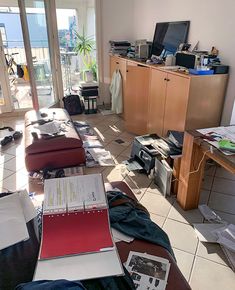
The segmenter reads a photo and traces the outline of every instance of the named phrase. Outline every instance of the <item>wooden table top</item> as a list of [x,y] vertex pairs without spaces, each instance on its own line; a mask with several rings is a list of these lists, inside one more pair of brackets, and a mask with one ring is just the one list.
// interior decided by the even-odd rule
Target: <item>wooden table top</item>
[[[218,149],[210,144],[205,140],[203,139],[203,135],[197,131],[195,130],[189,130],[188,133],[194,136],[194,142],[201,147],[201,150],[205,153],[208,158],[210,158],[220,165],[233,174],[235,174],[235,153],[232,155],[226,155],[221,152],[223,151],[218,150]],[[212,150],[210,149],[211,147],[212,146]]]

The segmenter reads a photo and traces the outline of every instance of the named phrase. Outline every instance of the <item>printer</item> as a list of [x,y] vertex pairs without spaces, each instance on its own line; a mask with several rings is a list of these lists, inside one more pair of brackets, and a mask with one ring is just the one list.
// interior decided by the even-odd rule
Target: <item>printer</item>
[[[135,137],[133,143],[131,153],[131,160],[137,161],[145,171],[149,174],[152,169],[154,168],[155,164],[155,159],[157,156],[162,158],[166,158],[173,155],[178,155],[182,154],[182,146],[176,146],[175,142],[173,142],[172,138],[162,138],[155,134],[149,134]],[[171,131],[171,133],[178,133],[178,132]],[[178,139],[178,135],[174,138]]]
[[139,163],[148,174],[149,174],[152,168],[154,168],[155,164],[155,157],[160,154],[159,153],[152,145],[154,141],[160,138],[158,135],[154,134],[150,134],[148,135],[144,135],[135,137],[133,143],[131,153],[131,159],[133,159]]

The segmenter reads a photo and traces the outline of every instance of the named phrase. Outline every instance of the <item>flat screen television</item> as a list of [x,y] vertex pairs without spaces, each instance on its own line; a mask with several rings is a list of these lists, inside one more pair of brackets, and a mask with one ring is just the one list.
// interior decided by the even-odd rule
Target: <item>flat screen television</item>
[[160,56],[163,52],[165,55],[170,54],[174,54],[177,50],[180,44],[183,43],[187,42],[188,33],[190,24],[190,21],[180,21],[176,22],[168,22],[156,23],[156,26],[153,41],[152,47],[151,54],[152,55]]

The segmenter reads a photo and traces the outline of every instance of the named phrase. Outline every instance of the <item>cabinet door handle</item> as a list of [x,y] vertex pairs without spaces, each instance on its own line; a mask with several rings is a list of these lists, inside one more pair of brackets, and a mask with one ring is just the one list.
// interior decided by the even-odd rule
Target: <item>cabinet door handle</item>
[[116,62],[117,66],[119,63],[120,62]]
[[126,72],[129,72],[127,69]]
[[167,78],[164,78],[164,81],[167,81]]
[[170,81],[169,77],[168,79],[167,77],[167,81]]

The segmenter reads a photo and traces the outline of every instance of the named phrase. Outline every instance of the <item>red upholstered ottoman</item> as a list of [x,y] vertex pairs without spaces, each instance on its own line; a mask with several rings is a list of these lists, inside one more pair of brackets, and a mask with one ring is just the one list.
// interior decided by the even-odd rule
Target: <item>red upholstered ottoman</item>
[[[38,171],[46,168],[50,169],[55,168],[60,168],[80,165],[85,163],[86,156],[82,141],[75,129],[67,112],[63,109],[55,108],[49,109],[42,109],[38,111],[33,110],[26,113],[25,118],[25,163],[28,171]],[[47,124],[54,122],[59,123],[63,129],[62,135],[54,138],[42,136],[37,128],[38,124],[44,122],[50,121]],[[32,132],[37,132],[38,139],[32,136]]]

